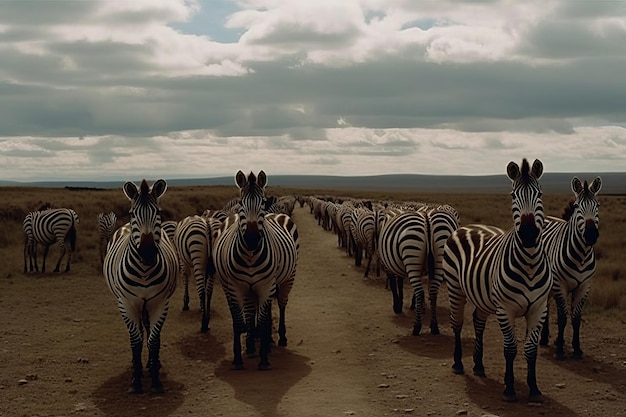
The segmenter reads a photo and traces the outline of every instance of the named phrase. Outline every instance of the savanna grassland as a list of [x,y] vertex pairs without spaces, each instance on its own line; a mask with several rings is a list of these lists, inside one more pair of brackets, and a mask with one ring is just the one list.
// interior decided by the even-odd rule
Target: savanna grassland
[[[134,395],[125,393],[130,379],[128,334],[100,272],[96,218],[98,212],[116,212],[119,226],[127,221],[129,204],[121,190],[78,190],[23,187],[0,188],[0,220],[3,232],[0,236],[0,375],[0,416],[152,416],[213,415],[230,416],[431,415],[566,416],[625,415],[626,395],[626,257],[622,254],[626,243],[626,195],[600,195],[600,237],[596,247],[598,268],[583,318],[581,341],[585,356],[582,361],[554,361],[550,347],[541,349],[538,367],[538,381],[547,401],[538,408],[526,405],[525,368],[521,348],[516,361],[516,381],[521,401],[509,405],[500,401],[504,369],[501,336],[494,319],[489,320],[485,341],[487,378],[453,375],[450,369],[453,340],[449,327],[446,289],[439,298],[441,335],[410,336],[413,313],[394,315],[383,277],[363,280],[363,272],[337,245],[336,237],[319,227],[307,208],[296,208],[293,217],[301,233],[301,253],[296,280],[287,313],[288,347],[272,349],[273,371],[258,372],[252,358],[244,371],[230,371],[232,340],[230,316],[220,287],[216,284],[210,334],[199,333],[199,310],[191,288],[191,311],[181,312],[182,289],[176,289],[162,335],[163,380],[167,393]],[[22,220],[27,212],[46,204],[74,209],[80,217],[77,245],[70,273],[24,273]],[[459,211],[462,224],[487,223],[507,229],[511,226],[510,196],[495,194],[445,194],[401,193],[268,187],[269,195],[347,196],[375,200],[401,200],[450,204]],[[237,195],[234,187],[170,187],[161,201],[164,220],[177,220],[221,205]],[[563,194],[543,195],[546,214],[559,216],[571,196],[565,189]],[[463,335],[466,366],[471,363],[472,333],[469,317]],[[46,270],[51,271],[58,257],[58,248],[51,247]]]

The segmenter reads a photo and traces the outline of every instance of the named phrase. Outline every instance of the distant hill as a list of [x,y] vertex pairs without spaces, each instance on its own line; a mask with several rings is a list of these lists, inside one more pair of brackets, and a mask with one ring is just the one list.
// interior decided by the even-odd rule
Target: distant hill
[[[510,191],[510,180],[504,175],[474,176],[393,174],[391,175],[363,176],[290,175],[281,175],[269,176],[269,185],[291,188],[318,189],[344,189],[406,192],[411,191],[427,193],[505,193]],[[120,188],[124,181],[58,181],[26,182],[0,181],[0,186],[22,186],[62,188],[66,187],[102,189]],[[603,181],[601,194],[626,194],[626,173],[586,173],[577,175],[580,179],[590,181],[599,175]],[[567,194],[571,192],[571,180],[574,174],[568,173],[546,173],[540,178],[544,192]],[[235,186],[233,177],[216,177],[211,178],[168,179],[168,186]]]

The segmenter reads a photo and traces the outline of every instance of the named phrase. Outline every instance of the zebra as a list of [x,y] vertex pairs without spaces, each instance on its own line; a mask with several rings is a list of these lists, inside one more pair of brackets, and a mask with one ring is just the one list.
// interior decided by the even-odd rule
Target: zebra
[[210,249],[209,233],[207,220],[201,216],[196,215],[189,216],[179,221],[175,230],[174,239],[175,246],[181,263],[183,267],[182,277],[185,290],[183,304],[183,310],[189,310],[189,300],[188,289],[189,273],[192,272],[195,279],[201,313],[201,332],[205,333],[209,330],[210,310],[213,286],[213,279],[207,276],[207,268]]
[[544,216],[541,187],[538,181],[543,172],[543,165],[540,160],[535,160],[531,170],[528,161],[524,158],[521,168],[513,161],[507,165],[507,174],[512,182],[512,214],[514,226],[508,231],[485,225],[471,225],[457,229],[446,242],[443,261],[444,275],[447,283],[450,303],[450,320],[455,339],[453,371],[458,374],[463,374],[461,338],[464,310],[467,298],[475,307],[473,318],[475,333],[474,360],[474,375],[485,376],[483,360],[483,337],[486,321],[490,314],[496,314],[503,336],[504,355],[506,363],[504,401],[516,401],[513,366],[517,351],[517,343],[515,331],[515,318],[525,316],[527,327],[524,355],[527,362],[527,382],[530,389],[529,402],[540,402],[544,400],[536,381],[536,364],[539,335],[547,313],[547,302],[553,279],[541,234],[544,226]]
[[104,256],[106,252],[107,246],[115,230],[115,227],[117,222],[117,218],[115,212],[110,212],[106,214],[102,212],[100,212],[97,217],[98,232],[99,238],[100,260],[100,265],[103,265]]
[[272,369],[268,357],[271,341],[271,307],[273,299],[278,291],[281,316],[279,330],[279,345],[283,346],[287,344],[284,323],[284,307],[295,276],[297,260],[297,243],[294,239],[295,224],[287,215],[267,215],[265,210],[266,200],[264,189],[267,183],[267,176],[263,170],[256,176],[251,172],[247,178],[242,171],[237,171],[235,181],[240,191],[241,198],[239,211],[231,221],[225,222],[222,230],[213,248],[214,273],[219,276],[231,313],[233,324],[233,369],[243,369],[240,334],[246,333],[246,352],[249,357],[255,353],[255,334],[257,330],[260,337],[259,362],[258,369],[263,370]]
[[[574,193],[575,198],[566,209],[563,219],[548,216],[543,233],[544,242],[554,277],[554,283],[552,293],[557,305],[558,334],[555,343],[555,358],[559,360],[564,359],[564,329],[567,323],[568,305],[567,297],[571,295],[571,317],[573,333],[572,342],[573,356],[576,360],[582,358],[583,352],[580,347],[579,333],[583,306],[587,299],[591,285],[591,281],[596,269],[594,246],[599,236],[598,228],[599,222],[599,203],[596,197],[602,186],[601,177],[596,177],[590,186],[585,180],[584,184],[575,176],[571,183],[571,188]],[[542,330],[541,345],[547,345],[549,336],[548,319]]]
[[129,331],[133,370],[129,393],[142,393],[142,350],[145,330],[147,337],[147,345],[149,356],[147,366],[150,374],[152,392],[159,393],[164,391],[159,375],[161,365],[159,360],[160,344],[160,334],[168,312],[170,298],[176,287],[179,264],[174,248],[166,233],[162,233],[160,199],[167,189],[166,181],[160,178],[150,187],[144,178],[139,187],[131,181],[124,183],[123,192],[130,201],[130,222],[116,231],[113,236],[104,259],[103,272],[110,290],[117,301],[118,308]]
[[79,218],[77,214],[73,209],[65,208],[58,208],[41,211],[36,211],[29,213],[32,221],[32,233],[33,243],[31,247],[31,252],[35,259],[35,267],[37,270],[36,249],[36,245],[40,243],[44,245],[44,249],[42,267],[41,271],[45,274],[45,265],[50,246],[55,243],[60,247],[60,256],[56,264],[54,272],[59,272],[61,263],[67,252],[67,259],[65,271],[69,273],[72,256],[76,246],[76,228],[79,223]]
[[[421,332],[424,295],[422,280],[423,273],[426,269],[429,236],[427,219],[424,213],[418,212],[407,212],[391,216],[384,221],[380,234],[378,244],[380,261],[387,275],[393,298],[393,310],[397,315],[402,312],[404,278],[408,278],[413,290],[413,298],[415,309],[415,317],[412,334],[416,336]],[[431,318],[431,331],[434,335],[439,332],[435,314]]]

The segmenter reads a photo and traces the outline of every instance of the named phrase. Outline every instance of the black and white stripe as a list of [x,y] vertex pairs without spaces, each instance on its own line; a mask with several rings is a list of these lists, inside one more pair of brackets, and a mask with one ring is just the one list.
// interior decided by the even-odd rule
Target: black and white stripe
[[173,245],[161,228],[161,210],[158,199],[165,193],[167,186],[165,180],[157,180],[151,188],[144,179],[138,188],[133,182],[124,183],[123,191],[131,202],[130,213],[130,224],[122,227],[115,232],[104,259],[103,272],[109,287],[117,302],[118,308],[129,331],[133,368],[132,382],[129,392],[138,393],[143,392],[142,377],[142,362],[141,357],[145,331],[147,335],[148,363],[153,392],[162,392],[163,388],[159,375],[160,334],[168,312],[169,300],[175,289],[179,264]]
[[67,252],[66,272],[70,271],[70,267],[72,256],[76,246],[77,227],[79,220],[77,213],[73,209],[63,208],[35,211],[30,213],[32,224],[32,237],[33,239],[32,252],[35,257],[35,268],[37,269],[36,262],[36,244],[42,244],[44,248],[42,267],[41,271],[45,272],[46,259],[50,246],[56,243],[59,247],[60,251],[60,255],[55,267],[54,272],[59,272],[62,260]]
[[[575,176],[570,184],[576,198],[569,204],[563,219],[548,216],[543,233],[544,242],[554,277],[553,294],[557,307],[557,313],[558,333],[555,342],[555,358],[564,360],[564,332],[567,322],[568,310],[571,315],[573,357],[578,359],[582,358],[583,352],[580,347],[580,330],[582,311],[590,291],[591,280],[596,270],[596,261],[594,246],[599,236],[599,204],[597,196],[602,184],[600,177],[596,177],[590,186],[585,180],[584,184]],[[549,333],[548,319],[543,328],[540,343],[544,345],[548,343]],[[571,296],[571,308],[568,309],[568,300]]]
[[[382,226],[378,245],[381,264],[386,272],[393,299],[393,309],[396,314],[400,314],[403,309],[403,296],[404,279],[408,278],[413,290],[412,304],[415,308],[415,317],[412,334],[418,336],[421,331],[424,300],[424,292],[422,279],[427,267],[429,234],[427,216],[421,212],[412,211],[403,213],[389,212]],[[431,332],[438,333],[436,326],[436,317],[431,317]]]
[[476,337],[474,351],[474,374],[484,377],[483,350],[483,335],[488,315],[495,314],[502,331],[506,364],[504,401],[516,401],[513,366],[517,351],[517,343],[515,329],[515,318],[522,317],[526,318],[527,332],[524,348],[524,355],[527,362],[527,380],[530,390],[529,402],[541,402],[543,398],[536,381],[536,369],[537,349],[541,328],[546,318],[547,303],[553,280],[541,235],[544,224],[544,215],[541,188],[538,181],[544,169],[541,161],[535,160],[531,169],[525,158],[520,169],[514,161],[508,164],[507,173],[512,182],[512,210],[514,227],[506,232],[493,226],[473,225],[457,229],[447,241],[444,252],[443,268],[450,299],[450,319],[455,338],[453,370],[457,373],[463,373],[461,338],[465,303],[468,299],[475,307],[473,318]]
[[207,268],[210,249],[209,233],[207,219],[196,215],[187,217],[178,222],[174,235],[174,242],[182,267],[182,278],[185,290],[183,311],[189,309],[188,283],[190,273],[194,276],[201,314],[201,332],[205,333],[209,330],[210,310],[213,286],[213,277],[210,278],[210,284],[207,275]]
[[[233,341],[234,368],[239,369],[243,367],[240,338],[242,333],[247,333],[246,342],[246,353],[251,356],[255,351],[255,329],[260,337],[259,361],[259,369],[271,369],[268,357],[271,341],[271,305],[278,289],[279,306],[285,303],[295,275],[297,259],[297,243],[290,228],[295,226],[289,217],[284,215],[266,215],[266,199],[264,189],[268,179],[262,170],[257,177],[251,172],[247,178],[243,172],[238,171],[235,178],[241,194],[240,208],[232,223],[227,221],[221,234],[216,241],[213,251],[214,271],[221,281],[232,316],[234,337]],[[279,346],[287,343],[284,325],[279,327]],[[284,304],[281,309],[282,323],[284,323]]]
[[97,217],[97,221],[99,241],[100,259],[101,265],[103,264],[104,256],[105,256],[108,244],[113,234],[116,229],[117,218],[115,213],[113,212],[106,213],[100,212]]

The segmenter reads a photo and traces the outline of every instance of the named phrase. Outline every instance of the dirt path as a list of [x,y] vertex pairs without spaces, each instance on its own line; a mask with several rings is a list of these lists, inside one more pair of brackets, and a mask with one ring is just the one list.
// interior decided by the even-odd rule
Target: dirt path
[[[397,316],[392,313],[390,294],[385,290],[383,278],[364,282],[361,272],[337,245],[336,237],[318,226],[306,208],[297,208],[294,215],[302,239],[298,273],[287,311],[288,348],[274,348],[270,359],[274,370],[263,372],[256,370],[257,359],[245,359],[246,370],[231,371],[232,349],[231,321],[220,286],[215,287],[210,334],[199,333],[200,320],[196,297],[192,297],[190,311],[182,312],[182,291],[177,289],[162,335],[162,351],[164,395],[125,393],[130,379],[128,335],[100,273],[91,265],[78,265],[70,275],[23,276],[18,272],[0,280],[0,396],[0,416],[183,416],[381,416],[390,415],[441,416],[494,414],[500,416],[624,416],[626,407],[626,325],[615,316],[589,316],[583,325],[582,341],[586,354],[584,361],[554,362],[548,349],[541,350],[538,366],[538,381],[547,401],[540,408],[526,405],[525,366],[521,348],[515,365],[519,403],[509,405],[501,401],[503,373],[502,339],[494,319],[488,322],[485,341],[487,378],[453,375],[451,368],[452,342],[445,291],[440,296],[439,316],[442,335],[411,336],[412,312]],[[466,325],[464,349],[466,368],[471,369],[472,325]]]

